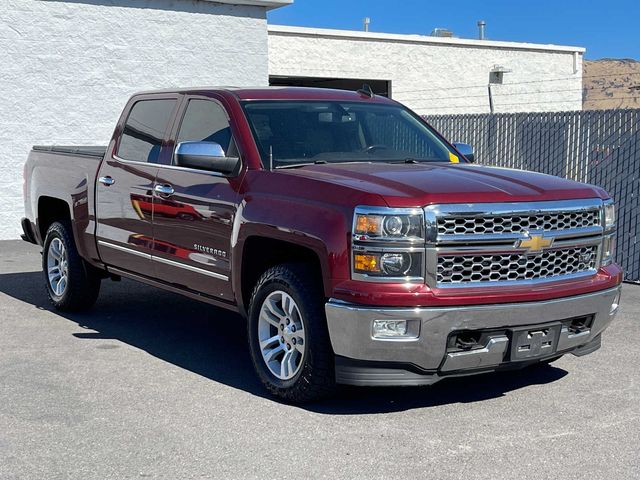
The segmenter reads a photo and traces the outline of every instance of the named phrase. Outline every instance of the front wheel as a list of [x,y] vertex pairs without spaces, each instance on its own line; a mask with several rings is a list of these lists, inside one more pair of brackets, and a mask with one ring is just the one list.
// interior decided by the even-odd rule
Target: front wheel
[[319,399],[331,393],[335,386],[333,358],[324,314],[323,295],[311,271],[303,266],[295,264],[286,264],[273,267],[262,275],[253,292],[249,309],[248,336],[253,363],[260,380],[271,393],[288,402],[301,403]]
[[99,273],[82,259],[77,250],[72,234],[70,225],[65,222],[54,222],[48,229],[45,239],[42,258],[46,287],[49,299],[55,308],[64,311],[78,311],[85,310],[93,306],[98,296],[101,280]]

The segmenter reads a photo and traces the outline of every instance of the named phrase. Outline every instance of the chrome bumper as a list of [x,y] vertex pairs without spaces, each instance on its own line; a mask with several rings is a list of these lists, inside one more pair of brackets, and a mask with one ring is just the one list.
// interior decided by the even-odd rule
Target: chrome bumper
[[[617,311],[621,286],[612,289],[573,297],[538,302],[438,308],[389,308],[369,307],[332,300],[326,304],[326,315],[331,342],[336,356],[336,376],[338,382],[357,385],[417,385],[434,383],[446,375],[460,375],[512,366],[521,366],[565,353],[583,355],[599,349],[601,334],[613,319]],[[510,354],[511,330],[526,327],[535,328],[579,316],[592,316],[590,327],[577,333],[562,325],[551,349],[531,358],[514,360]],[[447,344],[450,334],[462,331],[487,331],[505,329],[494,336],[489,335],[483,348],[461,351],[447,351]],[[409,320],[416,338],[377,339],[371,334],[374,320]]]

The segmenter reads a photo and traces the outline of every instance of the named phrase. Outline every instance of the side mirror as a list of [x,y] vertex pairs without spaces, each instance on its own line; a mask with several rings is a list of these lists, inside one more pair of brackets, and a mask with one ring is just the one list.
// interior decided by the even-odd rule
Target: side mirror
[[475,160],[474,152],[472,146],[468,144],[459,142],[454,142],[453,145],[469,162],[474,162]]
[[179,142],[175,150],[175,157],[176,165],[183,167],[216,172],[226,175],[231,175],[236,172],[240,163],[240,159],[236,157],[227,157],[224,150],[220,144],[214,142],[198,141],[191,141],[187,142]]

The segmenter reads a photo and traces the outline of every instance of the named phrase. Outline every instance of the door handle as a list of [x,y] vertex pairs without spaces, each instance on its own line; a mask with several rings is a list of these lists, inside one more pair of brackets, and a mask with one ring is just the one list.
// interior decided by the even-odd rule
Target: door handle
[[167,184],[157,184],[159,185],[155,185],[154,190],[159,196],[163,196],[167,197],[173,195],[175,191],[173,187],[171,185]]
[[112,177],[108,176],[102,176],[104,177],[99,177],[98,182],[106,186],[110,186],[114,184],[116,182],[115,181]]

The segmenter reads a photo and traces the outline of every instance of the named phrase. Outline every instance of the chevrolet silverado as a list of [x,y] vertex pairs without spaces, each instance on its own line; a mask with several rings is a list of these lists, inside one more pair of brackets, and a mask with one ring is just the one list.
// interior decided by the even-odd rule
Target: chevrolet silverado
[[567,353],[581,356],[600,348],[602,333],[617,313],[623,272],[613,261],[615,218],[613,201],[602,188],[542,174],[474,164],[470,145],[450,143],[417,115],[397,102],[362,89],[357,92],[302,88],[202,88],[138,93],[128,101],[107,147],[34,146],[24,168],[26,217],[22,220],[23,239],[42,246],[44,279],[51,302],[60,310],[85,310],[95,303],[102,279],[126,277],[240,313],[246,320],[250,350],[258,377],[272,394],[291,403],[309,401],[328,395],[338,385],[429,385],[445,377],[549,363]]

